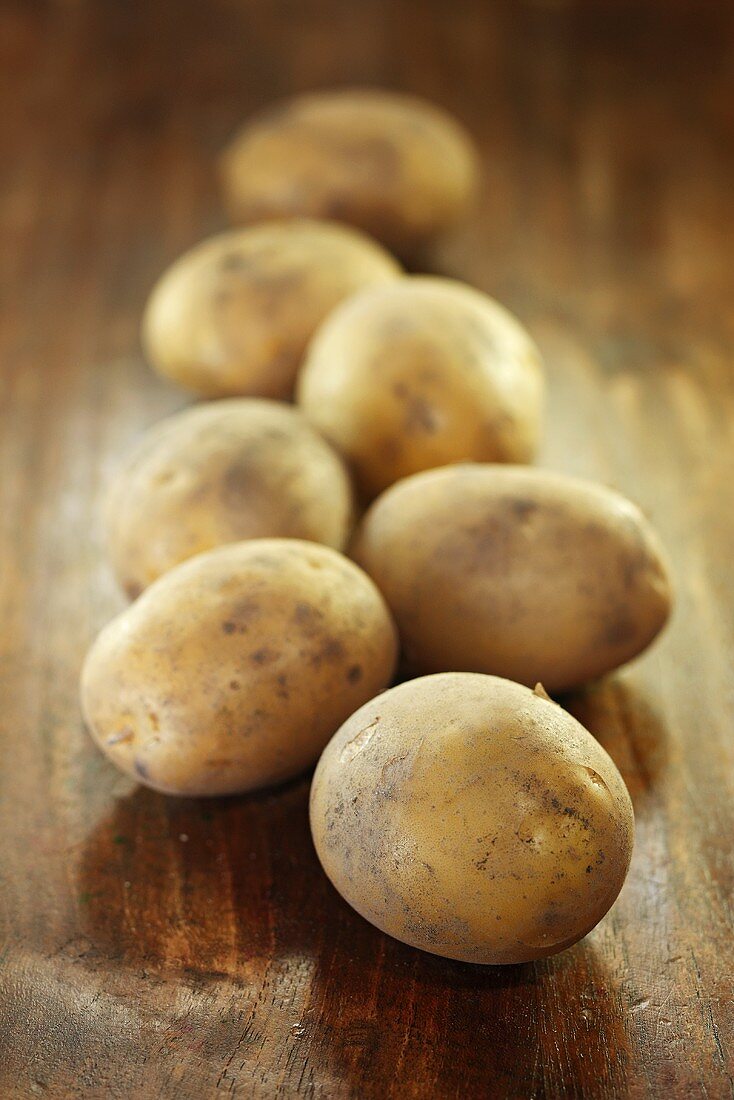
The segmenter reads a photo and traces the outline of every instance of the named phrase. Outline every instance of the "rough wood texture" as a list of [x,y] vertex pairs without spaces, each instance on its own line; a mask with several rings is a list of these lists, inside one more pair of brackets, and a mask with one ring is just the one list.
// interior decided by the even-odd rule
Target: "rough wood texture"
[[[0,12],[2,133],[0,624],[2,908],[0,1091],[7,1097],[399,1097],[726,1097],[732,1094],[734,945],[732,932],[734,548],[734,263],[734,10],[729,3],[382,0],[64,2],[5,1]],[[141,429],[186,400],[149,374],[136,347],[140,309],[154,277],[179,251],[222,224],[211,160],[241,116],[278,94],[345,81],[378,83],[423,93],[459,112],[483,143],[485,194],[474,220],[435,251],[430,264],[494,293],[526,320],[547,357],[553,386],[544,463],[613,483],[643,504],[671,548],[680,604],[665,639],[635,666],[568,702],[618,761],[635,801],[639,838],[629,880],[614,911],[586,941],[561,956],[526,967],[477,969],[422,955],[380,935],[343,904],[319,872],[306,827],[306,780],[273,794],[218,803],[167,801],[118,777],[80,728],[76,680],[87,642],[123,603],[102,557],[97,516],[105,480],[119,452]]]

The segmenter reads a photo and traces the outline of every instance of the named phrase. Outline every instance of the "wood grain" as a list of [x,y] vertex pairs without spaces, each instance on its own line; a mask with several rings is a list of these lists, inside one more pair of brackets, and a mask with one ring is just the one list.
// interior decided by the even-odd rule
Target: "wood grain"
[[[384,0],[57,2],[6,0],[0,10],[1,233],[0,264],[0,667],[2,946],[0,950],[0,1092],[7,1097],[557,1097],[729,1097],[733,1091],[734,591],[734,189],[734,9],[726,2],[595,3]],[[629,881],[612,913],[584,942],[560,956],[522,967],[478,969],[423,955],[380,935],[343,904],[319,872],[306,827],[307,780],[259,797],[212,802],[167,801],[118,777],[82,731],[77,704],[78,667],[93,633],[122,606],[100,546],[98,512],[109,470],[132,437],[186,400],[148,373],[136,344],[140,308],[157,273],[182,249],[223,224],[212,169],[213,156],[244,115],[277,95],[346,81],[409,89],[443,102],[474,128],[485,159],[485,189],[475,217],[430,256],[430,267],[468,279],[508,303],[533,330],[549,363],[551,396],[544,464],[611,482],[641,502],[669,546],[678,585],[678,611],[664,639],[634,666],[566,702],[616,758],[634,797],[639,834]]]

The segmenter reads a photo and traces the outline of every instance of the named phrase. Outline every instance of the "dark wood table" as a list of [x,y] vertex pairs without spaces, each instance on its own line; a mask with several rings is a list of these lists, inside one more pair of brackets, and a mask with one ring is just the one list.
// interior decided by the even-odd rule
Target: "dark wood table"
[[[0,1090],[2,1097],[359,1097],[730,1097],[734,1050],[732,891],[734,816],[734,8],[730,2],[552,3],[422,0],[182,0],[5,2],[0,9],[1,327],[0,683],[2,900]],[[77,677],[84,651],[98,628],[124,605],[103,557],[98,518],[108,473],[132,437],[187,399],[149,374],[136,342],[141,308],[154,278],[180,251],[223,224],[213,172],[213,157],[242,117],[278,94],[343,82],[374,83],[423,93],[455,110],[475,132],[484,152],[485,190],[478,214],[431,254],[430,266],[479,285],[515,310],[539,339],[552,385],[543,464],[610,482],[640,502],[659,528],[674,560],[679,606],[664,639],[632,667],[567,702],[610,751],[630,786],[637,817],[637,845],[628,882],[612,913],[583,943],[555,958],[517,968],[475,968],[421,954],[381,935],[343,904],[318,869],[306,826],[307,779],[269,794],[217,802],[168,800],[121,778],[86,738],[78,712]]]

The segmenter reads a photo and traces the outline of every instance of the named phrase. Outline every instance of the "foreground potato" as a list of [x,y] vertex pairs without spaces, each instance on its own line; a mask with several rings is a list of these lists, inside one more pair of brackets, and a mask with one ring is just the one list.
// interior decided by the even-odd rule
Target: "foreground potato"
[[561,951],[588,933],[608,911],[622,887],[630,861],[633,839],[633,812],[625,784],[607,753],[575,719],[545,697],[515,683],[481,674],[449,673],[406,682],[366,704],[342,726],[324,751],[314,777],[311,796],[311,826],[316,849],[325,871],[341,895],[364,917],[392,936],[432,953],[479,963],[519,963]]
[[535,455],[540,433],[544,383],[540,354],[527,332],[504,308],[483,293],[453,280],[433,277],[411,277],[363,291],[341,305],[322,325],[309,349],[298,387],[298,400],[307,416],[352,464],[361,491],[371,497],[399,479],[425,469],[459,461],[529,462]]
[[409,478],[390,489],[368,511],[355,538],[353,556],[378,584],[396,618],[409,667],[415,672],[471,671],[492,673],[531,685],[541,680],[548,690],[559,691],[584,683],[628,661],[648,645],[665,624],[671,605],[671,589],[659,539],[637,507],[619,494],[594,483],[541,470],[484,465],[466,465],[440,469]]
[[397,647],[391,618],[376,588],[359,569],[335,551],[305,541],[268,539],[221,547],[178,566],[154,583],[134,604],[101,632],[86,658],[81,681],[82,710],[89,729],[101,748],[119,768],[157,790],[180,795],[217,795],[248,791],[287,779],[311,764],[341,721],[390,682]]
[[222,159],[222,177],[226,204],[234,221],[251,222],[274,216],[302,214],[339,220],[362,228],[401,254],[411,253],[463,216],[476,188],[478,156],[465,130],[445,111],[415,97],[376,90],[354,89],[305,95],[281,103],[251,121],[234,140]]
[[319,323],[343,298],[366,286],[394,278],[400,271],[395,261],[378,245],[357,232],[338,225],[305,220],[296,220],[225,232],[198,245],[175,262],[160,279],[148,300],[143,325],[143,341],[149,361],[162,375],[204,397],[246,395],[289,398],[306,345]]
[[352,513],[352,495],[349,477],[340,458],[293,407],[259,399],[229,399],[191,408],[160,422],[144,435],[119,472],[107,500],[107,540],[113,566],[124,588],[133,597],[165,571],[187,558],[221,544],[259,537],[279,536],[316,541],[342,549],[350,532]]

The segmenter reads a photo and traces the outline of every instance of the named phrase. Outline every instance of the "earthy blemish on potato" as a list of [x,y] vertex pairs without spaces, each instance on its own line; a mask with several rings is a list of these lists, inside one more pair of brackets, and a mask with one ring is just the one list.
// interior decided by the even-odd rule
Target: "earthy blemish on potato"
[[329,661],[336,661],[341,660],[345,656],[346,650],[344,642],[337,638],[328,638],[323,644],[317,653],[318,658]]
[[616,610],[612,609],[610,619],[602,625],[600,632],[601,643],[606,646],[614,648],[627,646],[636,639],[638,630],[634,608],[625,607]]
[[150,780],[150,774],[148,768],[141,759],[136,757],[134,760],[134,771],[137,776],[145,781]]
[[[323,620],[323,613],[320,609],[305,603],[298,603],[295,608],[293,614],[293,621],[301,625],[310,625],[318,624],[319,620]],[[311,561],[309,565],[313,568],[317,567]]]
[[107,738],[107,745],[112,746],[133,741],[135,736],[134,731],[129,727],[118,732]]
[[521,520],[526,519],[536,513],[539,507],[538,501],[527,499],[516,498],[509,502],[509,506],[512,512]]
[[246,597],[234,599],[231,606],[231,614],[235,621],[241,626],[246,626],[250,620],[259,615],[261,609],[258,601],[254,597],[246,596]]
[[260,666],[271,663],[278,659],[278,653],[266,647],[263,647],[250,654],[250,659],[253,664]]
[[404,422],[406,433],[423,432],[432,435],[439,431],[441,424],[441,413],[427,399],[419,395],[412,395],[405,401],[405,415]]

